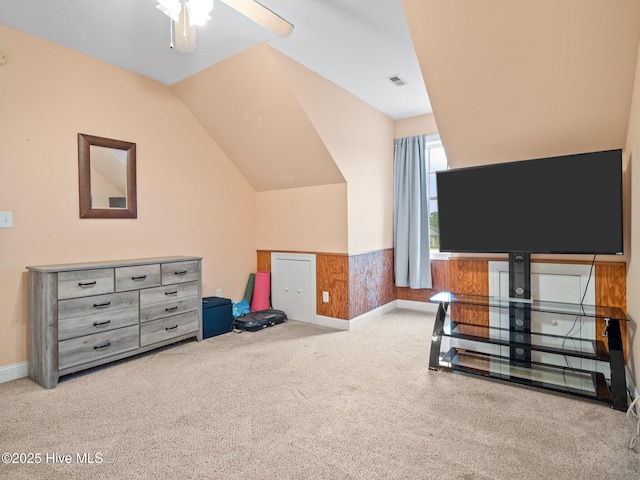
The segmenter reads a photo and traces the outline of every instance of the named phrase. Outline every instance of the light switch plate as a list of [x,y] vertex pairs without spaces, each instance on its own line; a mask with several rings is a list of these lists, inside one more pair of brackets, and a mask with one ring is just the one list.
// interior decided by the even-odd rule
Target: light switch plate
[[329,292],[327,291],[323,291],[322,294],[322,299],[324,303],[329,303]]
[[13,226],[13,213],[11,212],[0,212],[0,228],[12,228]]

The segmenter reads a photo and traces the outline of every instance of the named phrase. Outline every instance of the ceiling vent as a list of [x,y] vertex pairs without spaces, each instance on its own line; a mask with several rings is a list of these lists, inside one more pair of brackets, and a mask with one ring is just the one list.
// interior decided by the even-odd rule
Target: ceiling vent
[[389,81],[393,83],[394,85],[399,87],[405,85],[407,82],[398,75],[391,75],[393,76],[386,77]]

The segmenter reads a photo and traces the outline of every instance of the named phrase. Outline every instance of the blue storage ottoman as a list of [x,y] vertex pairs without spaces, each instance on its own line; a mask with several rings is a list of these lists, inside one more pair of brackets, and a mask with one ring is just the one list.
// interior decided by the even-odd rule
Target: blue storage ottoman
[[213,296],[211,297],[206,297],[202,299],[203,322],[203,338],[207,338],[226,333],[231,332],[234,319],[232,313],[232,303],[230,299]]

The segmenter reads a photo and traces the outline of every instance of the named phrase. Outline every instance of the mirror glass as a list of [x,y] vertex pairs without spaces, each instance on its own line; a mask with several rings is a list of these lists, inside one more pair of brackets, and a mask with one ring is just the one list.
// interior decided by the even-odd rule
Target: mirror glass
[[137,218],[135,143],[126,142],[83,134],[78,134],[79,160],[80,212],[80,218]]
[[91,184],[91,204],[92,208],[100,209],[109,208],[127,208],[127,196],[126,187],[127,173],[126,169],[127,161],[127,152],[123,150],[91,145],[90,150],[91,164],[90,168]]

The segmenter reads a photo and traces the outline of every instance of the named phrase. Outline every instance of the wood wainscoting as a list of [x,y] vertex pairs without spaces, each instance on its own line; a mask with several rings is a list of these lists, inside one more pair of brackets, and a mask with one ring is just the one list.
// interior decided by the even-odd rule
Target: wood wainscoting
[[396,289],[394,279],[394,256],[393,249],[386,249],[349,256],[349,319],[353,318],[375,309],[397,299]]
[[[317,253],[316,259],[317,315],[347,320],[350,319],[349,312],[349,256],[346,254],[339,254]],[[329,302],[325,304],[322,300],[322,294],[323,290],[329,292]]]
[[428,302],[430,297],[438,292],[445,291],[481,295],[488,295],[488,259],[456,258],[445,260],[431,260],[432,289],[411,289],[407,287],[397,287],[397,299]]
[[[312,252],[294,252],[288,251],[283,253],[314,253],[316,257],[317,314],[338,319],[349,320],[397,299],[424,302],[428,302],[431,296],[441,291],[482,295],[489,295],[489,282],[488,263],[492,260],[505,260],[493,258],[468,258],[464,257],[431,261],[432,289],[413,289],[394,286],[393,249],[384,249],[355,255]],[[594,274],[596,295],[596,304],[619,307],[626,312],[626,264],[622,262],[595,262]],[[459,308],[465,308],[465,318],[470,318],[471,322],[481,325],[489,325],[489,310],[470,306],[455,305]],[[257,271],[271,271],[271,250],[258,250],[257,255]],[[532,262],[589,264],[591,262],[578,262],[547,260],[533,260]],[[605,328],[604,321],[597,321],[597,335],[601,339]],[[627,346],[627,335],[626,326],[623,321],[622,330],[623,344]],[[330,303],[322,303],[322,291],[329,292]]]
[[[506,259],[482,258],[466,258],[462,257],[445,260],[432,260],[431,264],[433,285],[431,289],[423,289],[417,290],[397,287],[397,299],[427,302],[430,296],[440,291],[481,295],[488,295],[489,284],[488,265],[489,261]],[[622,262],[596,262],[594,272],[596,305],[620,307],[626,313],[626,264]],[[483,325],[489,325],[489,313],[487,308],[477,308],[470,306],[452,305],[452,307],[465,309],[465,317],[472,323]],[[605,329],[605,321],[600,319],[596,322],[596,334],[598,339],[608,340],[603,336]],[[548,260],[533,260],[533,262],[548,263],[591,264],[587,261],[579,262]],[[622,322],[621,326],[623,345],[627,345],[627,333],[626,322]]]
[[[594,275],[595,281],[596,304],[599,305],[620,307],[626,314],[627,295],[626,288],[626,263],[596,263]],[[608,338],[603,336],[605,331],[606,326],[604,320],[598,319],[596,326],[596,337],[604,340],[608,347]],[[624,346],[625,362],[627,358],[627,322],[621,322],[622,345]]]
[[[316,280],[317,314],[323,316],[339,319],[349,320],[395,300],[397,295],[393,274],[393,249],[384,249],[355,255],[314,252],[295,252],[287,251],[283,253],[312,253],[316,255]],[[259,250],[257,254],[257,271],[271,271],[271,251]],[[329,302],[325,304],[322,300],[322,291],[329,292]]]
[[[411,289],[407,287],[397,287],[397,299],[427,302],[431,296],[442,291],[480,295],[488,295],[489,284],[488,267],[488,260],[480,259],[455,258],[447,260],[431,260],[432,289]],[[487,309],[466,305],[451,305],[451,312],[460,317],[464,310],[464,318],[468,319],[468,322],[483,325],[489,325],[489,313]]]

